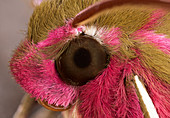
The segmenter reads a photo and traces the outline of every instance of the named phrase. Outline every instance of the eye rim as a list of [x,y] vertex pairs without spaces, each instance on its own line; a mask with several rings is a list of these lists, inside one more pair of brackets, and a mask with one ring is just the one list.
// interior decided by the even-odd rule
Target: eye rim
[[[111,56],[110,51],[107,46],[99,43],[93,36],[82,33],[81,35],[80,33],[80,35],[76,37],[71,40],[68,41],[70,42],[68,42],[64,45],[68,45],[67,44],[68,43],[69,46],[66,47],[68,48],[64,50],[66,51],[62,51],[64,52],[54,60],[56,71],[58,74],[58,75],[63,82],[69,85],[76,86],[74,87],[81,86],[82,86],[86,84],[90,81],[94,79],[103,72],[104,69],[107,68],[107,67],[109,64]],[[84,37],[86,38],[82,40],[87,40],[85,39],[89,40],[89,38],[92,42],[93,41],[98,44],[103,51],[104,51],[105,57],[105,64],[103,64],[103,68],[96,72],[98,74],[95,74],[95,76],[88,80],[89,81],[83,82],[84,83],[80,84],[82,82],[77,82],[73,81],[69,78],[68,77],[63,75],[61,71],[61,60],[64,53],[66,53],[66,52],[69,47],[70,46],[72,41],[76,40],[80,40],[78,39]],[[63,80],[66,79],[67,79],[67,81]],[[91,73],[95,73],[93,72],[91,71]],[[88,68],[84,68],[87,69],[88,71]],[[81,69],[80,67],[79,69]],[[85,48],[86,50],[86,47]]]
[[56,112],[61,111],[65,111],[71,108],[73,105],[71,105],[71,104],[66,107],[62,106],[55,106],[54,104],[50,105],[52,104],[48,104],[48,102],[44,100],[43,101],[39,99],[36,101],[41,105],[49,110],[54,111],[58,111]]

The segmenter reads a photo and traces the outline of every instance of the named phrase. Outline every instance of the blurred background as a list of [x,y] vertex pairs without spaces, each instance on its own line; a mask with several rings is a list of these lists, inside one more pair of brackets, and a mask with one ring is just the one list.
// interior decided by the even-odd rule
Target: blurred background
[[20,88],[20,86],[16,84],[15,80],[12,79],[9,68],[9,63],[8,63],[13,53],[13,51],[18,45],[20,41],[24,39],[25,35],[24,34],[27,29],[27,25],[29,21],[29,19],[33,11],[33,9],[30,3],[31,0],[0,0],[0,118],[12,118],[12,117],[18,106],[23,95],[24,95],[24,91]]

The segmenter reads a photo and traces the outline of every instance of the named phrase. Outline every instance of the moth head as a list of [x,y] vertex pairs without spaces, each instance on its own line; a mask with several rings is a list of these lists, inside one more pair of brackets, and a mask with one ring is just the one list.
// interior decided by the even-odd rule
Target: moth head
[[[135,42],[132,43],[127,40],[132,33],[140,29],[152,19],[152,15],[157,18],[165,16],[163,11],[156,11],[156,15],[154,13],[156,8],[163,8],[159,4],[165,6],[165,12],[168,7],[166,7],[165,3],[157,0],[142,0],[138,2],[135,0],[107,0],[99,2],[99,0],[91,0],[85,1],[81,0],[49,0],[41,2],[40,0],[35,2],[35,9],[30,19],[26,40],[19,46],[12,60],[11,69],[16,78],[18,83],[30,94],[38,99],[39,103],[48,108],[53,108],[50,110],[64,110],[70,108],[70,106],[74,104],[78,96],[78,88],[87,84],[98,77],[108,66],[112,57],[120,46],[122,46],[121,51],[116,54],[125,54],[124,60],[129,59],[133,59],[137,57],[133,50],[129,51],[132,48],[137,48],[133,45]],[[170,31],[169,27],[164,27],[164,29],[158,28],[158,30],[166,34]],[[148,29],[153,27],[146,26]],[[151,22],[154,26],[156,23]],[[151,4],[155,1],[154,5]]]

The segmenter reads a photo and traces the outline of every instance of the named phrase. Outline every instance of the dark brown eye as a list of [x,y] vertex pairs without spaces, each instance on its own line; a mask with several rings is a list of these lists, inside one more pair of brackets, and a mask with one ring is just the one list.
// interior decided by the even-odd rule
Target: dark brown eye
[[88,81],[93,79],[106,67],[108,63],[109,57],[105,48],[94,39],[91,37],[87,35],[80,35],[80,36],[74,39],[69,42],[69,45],[62,55],[56,60],[56,67],[58,72],[61,77],[62,80],[68,84],[79,86],[86,84]]
[[73,55],[74,60],[73,60],[76,66],[80,68],[84,68],[87,67],[91,64],[92,58],[91,60],[91,55],[89,51],[90,50],[88,50],[84,48],[81,48],[80,46],[80,48],[76,50],[74,56]]

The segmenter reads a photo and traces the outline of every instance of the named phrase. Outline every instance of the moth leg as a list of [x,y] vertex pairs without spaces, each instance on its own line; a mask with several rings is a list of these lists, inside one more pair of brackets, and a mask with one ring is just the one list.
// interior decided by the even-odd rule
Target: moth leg
[[52,111],[47,109],[43,107],[42,107],[32,115],[31,116],[30,118],[63,118],[62,114],[61,113],[61,112]]
[[30,97],[30,95],[26,94],[25,94],[21,101],[21,102],[17,110],[13,116],[13,118],[26,118],[29,114],[34,105],[35,103],[36,105],[35,99]]

